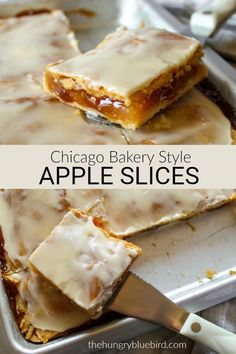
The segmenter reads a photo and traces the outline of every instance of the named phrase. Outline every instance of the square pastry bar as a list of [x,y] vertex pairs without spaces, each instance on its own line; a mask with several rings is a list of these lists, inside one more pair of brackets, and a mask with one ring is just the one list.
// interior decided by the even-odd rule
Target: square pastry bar
[[111,236],[96,225],[96,219],[86,215],[77,210],[70,210],[64,217],[60,224],[53,229],[52,233],[39,246],[31,256],[29,260],[31,264],[53,284],[78,305],[95,317],[101,314],[104,303],[108,301],[117,285],[121,280],[134,260],[142,252],[139,247],[127,242]]
[[115,32],[109,35],[100,43],[96,49],[68,60],[57,63],[49,64],[44,75],[44,84],[46,89],[63,102],[96,115],[100,115],[111,121],[120,124],[123,128],[135,129],[141,126],[155,114],[172,103],[206,76],[207,72],[206,67],[200,62],[203,54],[200,43],[195,39],[179,35],[163,30],[152,28],[131,30],[121,27]]

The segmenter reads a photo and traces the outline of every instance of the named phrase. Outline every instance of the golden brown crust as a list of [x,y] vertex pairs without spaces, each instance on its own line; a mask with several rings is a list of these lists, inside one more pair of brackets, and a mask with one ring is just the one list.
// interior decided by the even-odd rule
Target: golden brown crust
[[236,130],[232,128],[231,131],[232,141],[232,145],[236,145]]

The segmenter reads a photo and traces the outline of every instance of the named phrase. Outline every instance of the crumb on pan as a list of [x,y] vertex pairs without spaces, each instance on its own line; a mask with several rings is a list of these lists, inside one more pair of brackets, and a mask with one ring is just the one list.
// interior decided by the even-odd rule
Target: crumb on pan
[[215,277],[217,273],[216,272],[216,271],[212,269],[208,269],[206,272],[206,277],[211,280]]

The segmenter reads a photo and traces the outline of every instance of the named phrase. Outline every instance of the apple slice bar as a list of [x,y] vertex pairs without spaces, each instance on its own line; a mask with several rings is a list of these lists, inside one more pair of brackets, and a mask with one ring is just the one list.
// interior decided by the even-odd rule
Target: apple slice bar
[[133,30],[122,27],[115,32],[109,35],[99,44],[97,48],[86,53],[68,60],[48,65],[44,75],[44,88],[65,103],[78,107],[91,114],[100,115],[113,122],[119,124],[123,127],[134,130],[142,125],[155,114],[175,101],[207,75],[207,70],[201,59],[203,53],[200,43],[195,39],[154,28],[139,29]]
[[74,209],[68,212],[64,217],[61,222],[43,242],[38,247],[31,255],[29,259],[30,263],[47,279],[78,305],[87,311],[91,316],[96,317],[100,315],[104,304],[111,296],[116,286],[121,280],[134,260],[142,252],[139,247],[120,239],[110,236],[107,232],[96,225],[96,220]]

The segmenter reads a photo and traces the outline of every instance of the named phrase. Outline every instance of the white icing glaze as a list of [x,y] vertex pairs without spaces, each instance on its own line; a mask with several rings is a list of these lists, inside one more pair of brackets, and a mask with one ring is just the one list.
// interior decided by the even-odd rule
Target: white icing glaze
[[218,107],[196,89],[193,89],[186,94],[179,101],[172,105],[167,109],[158,114],[141,128],[134,131],[130,130],[124,130],[124,134],[130,144],[140,144],[145,143],[160,144],[232,144],[231,131],[231,125],[229,121]]
[[120,95],[124,97],[148,85],[162,74],[186,62],[193,54],[200,43],[192,38],[177,35],[163,30],[151,28],[131,30],[121,28],[108,36],[96,49],[49,68],[49,71],[78,79],[78,82],[85,81],[87,87],[98,88],[103,87],[109,92]]
[[[227,200],[235,191],[233,190],[129,190],[128,194],[126,190],[100,190],[100,197],[97,192],[94,196],[94,202],[90,192],[88,190],[90,202],[90,213],[103,219],[104,224],[107,229],[118,236],[127,236],[137,232],[143,231],[149,228],[181,219],[186,215],[196,214],[207,206],[217,206],[217,203]],[[66,198],[73,208],[78,208],[82,205],[86,206],[86,190],[71,190],[67,192]]]
[[102,195],[102,190],[75,190],[70,189],[66,190],[66,197],[65,195],[67,202],[73,207],[71,208],[79,209],[83,211],[88,211],[92,208],[98,203],[100,202]]
[[27,307],[27,312],[26,314],[27,318],[34,327],[44,330],[48,330],[62,332],[80,325],[86,322],[90,319],[89,315],[67,297],[62,294],[59,290],[48,282],[41,276],[30,270],[26,270],[13,274],[12,278],[18,281],[18,285],[17,287],[21,298],[25,303]]
[[58,10],[51,13],[47,13],[30,16],[25,16],[17,18],[11,18],[0,20],[0,41],[1,55],[0,78],[14,77],[19,75],[34,74],[42,74],[47,64],[61,59],[66,59],[79,54],[74,37],[69,31],[69,26],[68,21],[62,12]]
[[27,100],[22,102],[13,101],[9,102],[0,102],[0,144],[89,144],[126,144],[126,141],[118,128],[108,127],[87,123],[83,118],[79,111],[55,101],[51,101],[35,100],[31,101]]
[[0,223],[2,230],[5,244],[4,247],[13,263],[17,262],[22,267],[28,266],[28,259],[30,255],[38,245],[52,230],[58,223],[66,211],[63,205],[64,192],[61,190],[7,190],[0,193]]
[[31,75],[25,75],[27,76],[11,77],[13,78],[4,79],[0,80],[0,100],[13,100],[21,98],[26,98],[45,97],[49,97],[49,96],[43,89],[34,79]]
[[112,295],[112,290],[132,261],[138,254],[138,250],[121,240],[109,237],[102,232],[93,222],[92,217],[82,216],[78,217],[71,211],[64,216],[61,223],[52,231],[51,235],[43,241],[28,259],[44,276],[61,290],[66,295],[81,307],[92,312],[100,311],[104,302]]

